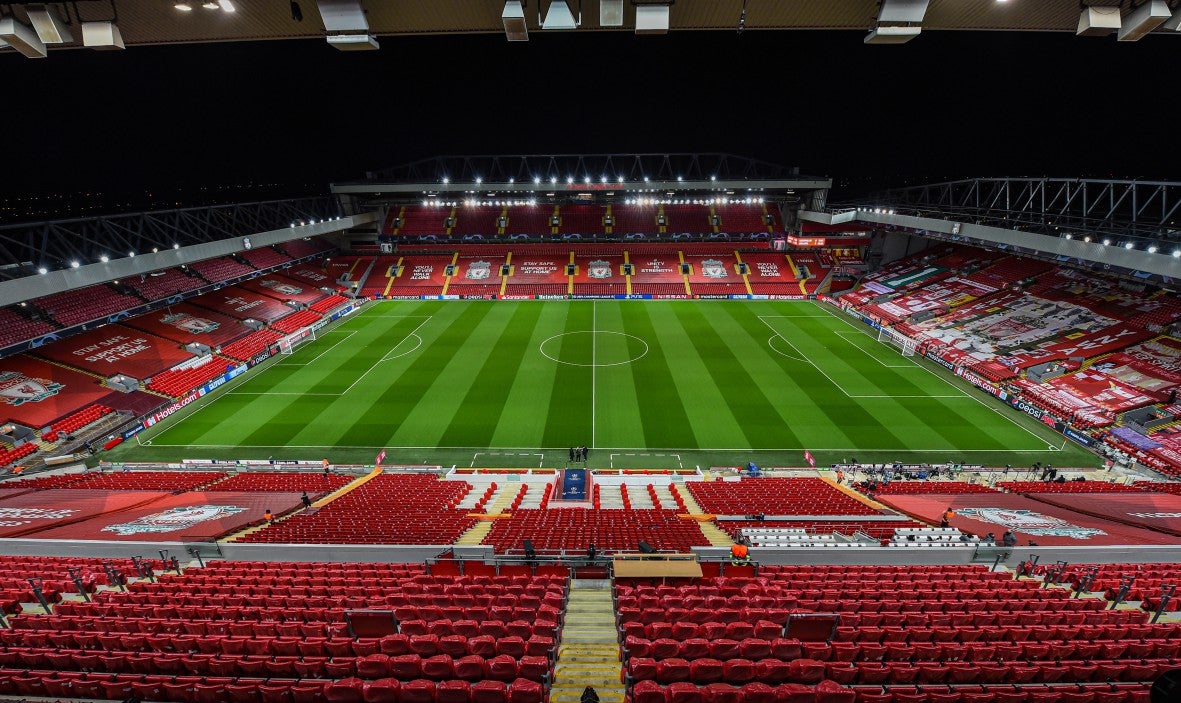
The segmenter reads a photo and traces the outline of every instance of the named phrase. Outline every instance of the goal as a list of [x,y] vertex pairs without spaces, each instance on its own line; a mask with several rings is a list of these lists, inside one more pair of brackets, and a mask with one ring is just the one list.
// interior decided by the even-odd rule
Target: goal
[[278,343],[280,354],[291,355],[296,347],[306,342],[316,340],[315,331],[309,328],[306,328],[291,334],[279,340]]
[[891,328],[882,326],[879,330],[878,341],[884,344],[890,345],[900,348],[902,356],[914,356],[916,351],[917,343],[914,339],[910,338]]

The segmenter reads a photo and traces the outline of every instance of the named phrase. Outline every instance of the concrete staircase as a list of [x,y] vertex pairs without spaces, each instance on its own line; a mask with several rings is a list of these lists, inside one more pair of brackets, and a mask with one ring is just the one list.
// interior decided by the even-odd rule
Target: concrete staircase
[[734,546],[734,542],[727,533],[718,527],[712,522],[700,522],[699,527],[711,546],[726,547]]
[[[461,535],[456,541],[456,545],[468,546],[481,544],[483,540],[491,531],[493,524],[492,520],[482,520]],[[498,489],[498,493],[494,495],[494,499],[486,506],[485,514],[500,514],[512,503],[519,489],[519,484],[508,484],[513,490],[507,490],[503,487]]]
[[585,688],[592,685],[602,703],[623,703],[625,690],[621,677],[620,648],[614,614],[610,582],[606,580],[573,580],[567,607],[550,698],[550,703],[578,703]]

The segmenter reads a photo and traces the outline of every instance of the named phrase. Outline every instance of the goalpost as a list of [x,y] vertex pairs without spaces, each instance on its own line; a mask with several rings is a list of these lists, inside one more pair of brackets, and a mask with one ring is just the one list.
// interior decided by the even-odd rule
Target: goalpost
[[910,338],[891,328],[883,326],[879,330],[878,342],[897,347],[901,350],[902,356],[914,356],[916,351],[917,345],[916,340]]
[[280,354],[291,355],[296,347],[306,342],[316,340],[315,331],[310,328],[306,328],[291,334],[279,340],[277,344],[279,348]]

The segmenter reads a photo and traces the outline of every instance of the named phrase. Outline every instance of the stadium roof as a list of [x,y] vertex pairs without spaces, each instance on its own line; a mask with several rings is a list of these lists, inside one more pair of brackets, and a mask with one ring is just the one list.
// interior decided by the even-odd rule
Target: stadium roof
[[[309,0],[255,2],[248,0],[221,0],[235,11],[205,10],[202,2],[175,3],[170,0],[83,0],[76,3],[50,3],[71,26],[79,22],[115,20],[126,45],[321,38],[328,34],[316,2],[333,3],[364,16],[371,34],[378,36],[469,33],[504,33],[504,2],[499,0]],[[669,5],[669,30],[735,30],[741,27],[752,30],[828,29],[833,30],[871,30],[878,24],[881,5],[922,6],[924,0],[791,0],[625,0],[621,27],[600,26],[600,0],[568,0],[573,14],[582,16],[578,31],[608,30],[635,31],[636,5]],[[1075,32],[1079,27],[1080,0],[930,0],[920,23],[923,30],[987,30]],[[541,19],[551,0],[524,0],[524,20],[529,31],[541,31]],[[1083,7],[1119,7],[1119,0],[1084,0]],[[17,21],[29,20],[23,3],[12,7]],[[81,32],[73,26],[72,39],[61,46],[81,46]],[[188,4],[190,11],[180,11],[174,6]]]

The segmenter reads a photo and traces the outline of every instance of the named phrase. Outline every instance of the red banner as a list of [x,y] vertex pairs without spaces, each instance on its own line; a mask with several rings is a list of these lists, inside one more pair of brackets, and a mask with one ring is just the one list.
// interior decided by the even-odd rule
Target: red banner
[[1052,354],[1058,354],[1065,358],[1075,357],[1090,358],[1113,352],[1152,336],[1152,334],[1142,328],[1120,323],[1073,339],[1060,342],[1041,348]]
[[80,489],[49,489],[0,498],[0,537],[17,537],[55,528],[60,528],[98,516],[146,505],[169,496],[169,493],[144,491],[107,491]]

